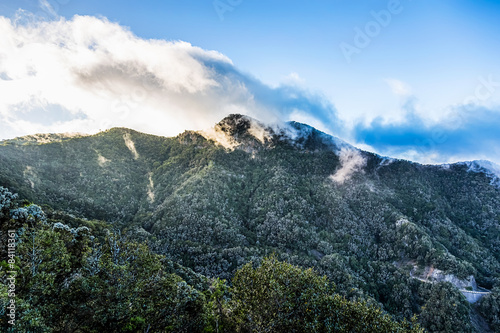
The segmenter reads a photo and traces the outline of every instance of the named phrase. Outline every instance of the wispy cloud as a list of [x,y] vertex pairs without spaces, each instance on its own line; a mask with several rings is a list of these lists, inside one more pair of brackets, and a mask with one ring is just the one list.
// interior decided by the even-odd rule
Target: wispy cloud
[[500,111],[477,106],[459,106],[452,109],[448,115],[437,121],[428,121],[411,110],[407,110],[406,118],[401,122],[386,123],[381,117],[366,125],[361,123],[355,126],[353,131],[356,141],[369,145],[376,151],[382,154],[400,157],[427,163],[438,163],[477,159],[488,159],[499,163],[500,157]]
[[56,17],[58,16],[56,11],[52,5],[46,0],[39,0],[38,3],[41,10],[46,13],[51,15],[52,17]]
[[363,167],[366,165],[366,159],[362,156],[360,152],[354,149],[350,148],[342,148],[339,154],[340,160],[340,168],[332,175],[329,177],[335,182],[341,184],[348,180],[357,172],[361,172]]

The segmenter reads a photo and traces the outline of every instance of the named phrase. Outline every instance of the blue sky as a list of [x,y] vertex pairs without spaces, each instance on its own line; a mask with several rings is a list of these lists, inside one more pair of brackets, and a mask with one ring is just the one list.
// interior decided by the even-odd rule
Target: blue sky
[[[30,12],[39,20],[72,22],[74,15],[87,15],[127,29],[139,40],[185,41],[204,52],[214,50],[224,59],[220,67],[220,59],[193,57],[218,74],[211,78],[225,88],[218,92],[229,97],[223,106],[211,100],[208,104],[225,111],[243,111],[263,119],[265,111],[273,113],[273,118],[284,118],[307,122],[363,148],[383,154],[429,163],[435,163],[474,159],[487,159],[500,162],[500,101],[500,23],[500,3],[496,1],[410,1],[300,1],[216,0],[180,1],[8,0],[0,3],[0,15],[14,22],[20,8],[25,10],[21,23],[11,24],[19,29]],[[29,101],[12,103],[3,113],[6,120],[0,127],[4,137],[20,134],[21,124],[13,118],[14,110],[29,115],[40,108],[63,119],[71,116],[80,120],[93,117],[90,111],[78,110],[50,97],[49,92],[41,98],[34,87]],[[189,114],[189,118],[202,111],[199,106],[176,101],[178,105],[160,118],[171,123],[165,133],[139,123],[136,128],[159,134],[170,135],[184,127],[196,129],[205,126],[221,115],[217,111],[211,116],[200,116],[198,121],[190,122],[180,116],[183,106],[197,111]],[[149,115],[154,115],[154,107],[165,102],[151,102]],[[2,80],[4,89],[15,84],[14,80]],[[25,130],[45,130],[28,123]],[[232,86],[244,85],[245,94]],[[93,130],[88,123],[82,130]],[[47,63],[34,61],[39,67]],[[187,54],[191,57],[194,51],[188,49]],[[112,118],[108,125],[117,125]],[[135,125],[131,120],[125,125]],[[248,111],[253,107],[260,111]]]

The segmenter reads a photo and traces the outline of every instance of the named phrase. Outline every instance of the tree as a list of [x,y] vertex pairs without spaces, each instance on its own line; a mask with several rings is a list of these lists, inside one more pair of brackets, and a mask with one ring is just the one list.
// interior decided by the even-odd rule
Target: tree
[[233,282],[234,319],[239,332],[409,332],[422,332],[418,325],[406,322],[400,323],[396,322],[388,315],[383,313],[381,309],[361,302],[352,302],[334,294],[335,286],[328,281],[326,277],[319,276],[311,269],[302,269],[287,263],[278,261],[274,255],[263,260],[260,266],[255,268],[249,263],[236,272]]
[[437,283],[430,286],[424,285],[422,287],[421,295],[426,301],[424,306],[422,306],[419,318],[422,326],[432,332],[454,333],[457,332],[474,332],[473,328],[470,322],[470,307],[465,298],[458,290],[449,283]]
[[496,287],[491,293],[483,297],[479,303],[478,306],[479,313],[487,320],[491,327],[495,332],[500,332],[500,288]]

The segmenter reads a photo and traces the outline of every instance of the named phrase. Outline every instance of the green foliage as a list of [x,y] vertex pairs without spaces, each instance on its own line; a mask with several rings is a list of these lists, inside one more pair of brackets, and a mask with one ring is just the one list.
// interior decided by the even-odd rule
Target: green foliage
[[486,319],[492,329],[496,332],[500,332],[500,288],[495,288],[493,292],[488,295],[484,296],[481,300],[478,306],[478,310],[481,315]]
[[311,269],[304,269],[279,261],[274,256],[264,259],[259,267],[255,268],[249,263],[237,271],[233,280],[233,288],[234,316],[237,323],[237,331],[242,332],[423,332],[417,325],[413,326],[407,322],[398,323],[375,306],[370,306],[365,303],[349,301],[339,295],[334,294],[334,287],[325,276],[321,277]]
[[[326,277],[320,277],[311,269],[304,269],[279,261],[275,257],[265,258],[256,270],[249,263],[237,271],[230,288],[224,280],[213,279],[210,283],[197,275],[165,261],[163,257],[153,253],[144,245],[126,239],[119,233],[108,233],[100,244],[87,227],[72,228],[60,222],[46,221],[44,212],[37,206],[29,206],[25,209],[14,208],[13,220],[18,219],[23,227],[17,231],[18,245],[16,254],[19,261],[16,296],[16,330],[28,332],[203,332],[263,331],[278,332],[340,331],[375,332],[379,331],[420,332],[418,327],[410,329],[409,323],[398,324],[378,308],[361,303],[351,302],[333,293],[334,288]],[[4,306],[8,300],[6,274],[3,269],[0,274],[0,301]],[[199,291],[172,271],[176,269],[199,286],[210,286]],[[5,330],[12,328],[2,319],[0,326]]]
[[275,257],[264,259],[259,267],[254,269],[250,263],[246,265],[236,273],[233,282],[233,290],[237,314],[241,321],[242,330],[255,331],[267,331],[271,330],[292,332],[305,327],[314,321],[314,314],[311,318],[310,313],[315,313],[321,300],[328,297],[333,293],[334,289],[325,277],[320,277],[311,269],[304,270],[286,263],[279,262]]
[[207,300],[207,325],[204,331],[207,332],[232,332],[237,328],[232,315],[233,309],[232,294],[226,280],[222,280],[217,278],[211,280],[210,287],[206,290]]
[[[45,279],[58,283],[62,281],[93,281],[86,271],[102,269],[112,275],[122,274],[132,286],[142,272],[128,275],[123,272],[138,267],[115,263],[105,256],[98,260],[99,253],[110,252],[107,228],[125,242],[146,244],[158,257],[163,273],[162,278],[174,283],[168,274],[174,274],[203,295],[209,304],[209,279],[216,278],[231,280],[237,270],[250,261],[257,262],[273,251],[279,259],[303,268],[313,268],[336,285],[338,293],[350,300],[362,300],[377,306],[400,319],[407,319],[429,308],[428,299],[432,294],[421,291],[422,283],[409,276],[414,264],[422,268],[434,267],[465,281],[472,274],[480,286],[490,289],[500,280],[500,190],[484,172],[469,172],[467,165],[425,166],[400,160],[385,159],[373,154],[360,152],[367,165],[343,183],[336,183],[330,178],[342,165],[338,152],[343,146],[335,139],[302,124],[291,123],[292,137],[274,132],[262,143],[248,132],[248,123],[239,121],[240,116],[231,116],[220,127],[242,146],[234,150],[227,150],[194,132],[188,131],[174,138],[157,137],[121,128],[114,129],[92,136],[72,138],[53,137],[50,143],[39,144],[27,137],[0,144],[0,185],[19,193],[21,198],[41,204],[46,214],[46,221],[39,220],[34,226],[27,207],[0,186],[1,254],[5,255],[6,227],[24,231],[26,271],[41,269],[51,257],[40,244],[51,241],[62,256],[58,273],[46,273]],[[449,327],[455,321],[466,317],[467,307],[437,309],[443,316],[443,327]],[[226,327],[225,318],[213,303],[206,312],[212,326]],[[128,318],[117,319],[118,325],[141,328],[145,313]],[[90,237],[84,232],[74,242],[72,231],[87,226]],[[441,303],[454,296],[448,292],[438,293]],[[126,138],[134,143],[138,157],[126,146]],[[110,287],[112,291],[124,294],[132,289]],[[30,307],[30,311],[36,319],[41,308]],[[52,227],[58,223],[68,226],[70,231]],[[76,271],[81,275],[67,276],[66,270]],[[105,290],[106,286],[97,284],[98,290]],[[107,319],[106,309],[102,309],[102,317]]]
[[[187,283],[175,273],[175,266],[169,265],[162,256],[153,253],[143,244],[139,244],[109,232],[100,244],[87,227],[72,228],[60,222],[46,221],[44,213],[35,205],[25,208],[14,208],[11,221],[3,218],[1,225],[21,223],[22,227],[17,230],[17,245],[16,252],[18,272],[16,279],[16,331],[29,332],[136,332],[144,330],[157,331],[177,331],[195,332],[202,331],[206,324],[206,303],[204,294]],[[8,300],[6,289],[7,281],[6,268],[0,271],[0,303],[5,304]],[[11,328],[3,316],[0,326],[5,330]],[[187,276],[197,276],[184,270],[180,273]]]
[[448,333],[461,332],[475,332],[470,322],[470,307],[461,293],[449,283],[439,283],[429,286],[421,286],[420,296],[426,299],[425,305],[422,308],[419,317],[422,326],[432,332],[444,332]]

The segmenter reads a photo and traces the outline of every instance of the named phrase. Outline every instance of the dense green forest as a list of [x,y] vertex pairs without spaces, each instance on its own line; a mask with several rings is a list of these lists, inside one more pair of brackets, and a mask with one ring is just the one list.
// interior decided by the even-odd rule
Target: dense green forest
[[[349,301],[335,293],[335,285],[311,269],[304,269],[279,261],[273,256],[266,258],[256,268],[249,263],[237,271],[231,283],[217,278],[208,278],[150,251],[146,245],[130,240],[118,233],[110,232],[107,225],[100,222],[68,218],[67,223],[79,225],[74,227],[48,217],[39,206],[28,203],[18,204],[14,195],[0,186],[0,214],[2,245],[6,249],[8,230],[15,230],[16,250],[15,268],[8,268],[8,261],[3,261],[0,279],[5,280],[12,270],[18,271],[14,292],[7,282],[0,285],[1,316],[0,325],[4,331],[29,332],[260,332],[268,331],[291,332],[423,332],[414,321],[398,323],[376,306],[361,302]],[[16,308],[15,317],[9,317],[8,304],[15,300]]]
[[[63,136],[44,137],[43,144],[33,136],[0,142],[0,180],[2,204],[2,250],[7,250],[6,229],[15,227],[18,239],[19,301],[19,325],[29,331],[91,332],[96,331],[146,331],[309,332],[338,331],[355,332],[420,330],[412,320],[429,332],[500,332],[500,190],[495,176],[477,162],[432,166],[391,159],[356,149],[343,142],[300,123],[290,123],[286,128],[269,128],[245,116],[231,115],[216,125],[215,132],[231,143],[232,149],[223,147],[204,133],[188,131],[174,138],[157,137],[118,127],[96,135],[67,138]],[[492,291],[473,304],[468,303],[463,293],[463,290]],[[6,300],[6,267],[2,267],[2,302]],[[9,193],[19,193],[17,200]]]

